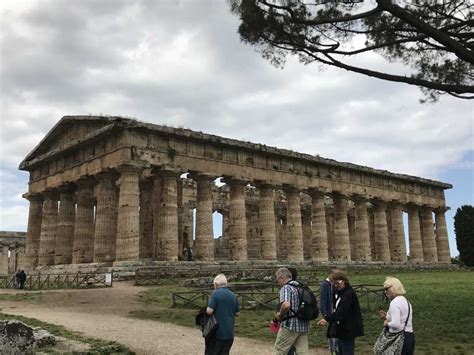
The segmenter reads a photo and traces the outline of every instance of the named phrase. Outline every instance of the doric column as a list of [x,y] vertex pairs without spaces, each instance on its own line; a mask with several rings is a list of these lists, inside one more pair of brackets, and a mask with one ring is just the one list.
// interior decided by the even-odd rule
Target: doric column
[[403,221],[403,207],[401,203],[397,202],[390,203],[391,223],[391,230],[389,244],[390,242],[390,256],[392,261],[403,262],[407,260],[405,236]]
[[312,238],[312,224],[311,226],[312,218],[312,212],[311,208],[303,209],[301,210],[302,222],[303,247],[304,260],[311,260]]
[[93,262],[94,234],[95,227],[94,224],[94,186],[96,182],[94,179],[89,178],[77,181],[78,188],[77,191],[77,203],[74,227],[73,254],[73,263],[89,263]]
[[350,261],[350,245],[348,223],[348,218],[347,214],[348,206],[348,202],[347,197],[338,193],[333,193],[334,209],[334,231],[333,246],[334,260],[340,261],[343,260]]
[[57,227],[55,246],[55,264],[71,264],[72,260],[74,232],[75,212],[74,189],[72,185],[64,185],[59,188],[60,198]]
[[41,228],[38,259],[38,266],[50,265],[54,265],[55,247],[55,241],[57,224],[58,210],[58,196],[56,191],[48,191],[43,193],[44,198],[43,209],[43,214]]
[[154,230],[157,243],[156,248],[156,256],[159,260],[172,261],[178,260],[178,228],[177,184],[178,173],[171,171],[157,171],[158,176],[155,181],[154,199],[159,198],[155,202],[155,207],[157,207],[157,213],[154,215],[158,226]]
[[328,249],[328,240],[327,227],[325,203],[325,197],[323,193],[315,190],[310,191],[312,199],[312,227],[311,250],[311,259],[318,262],[327,261],[329,260]]
[[422,208],[421,216],[422,214],[422,239],[424,262],[430,263],[437,262],[438,258],[434,231],[433,224],[432,209],[426,206]]
[[139,257],[139,259],[151,259],[153,256],[153,183],[149,180],[145,180],[140,182],[139,186],[140,188],[140,214],[139,218],[140,224]]
[[260,192],[259,207],[259,220],[261,231],[261,256],[263,260],[276,260],[277,256],[276,230],[274,200],[274,193],[273,186],[268,184],[260,184],[258,187]]
[[40,240],[43,210],[43,197],[38,194],[25,194],[24,197],[30,202],[29,210],[27,231],[26,242],[26,259],[25,263],[27,267],[31,269],[35,268],[38,264],[38,255]]
[[225,181],[230,187],[229,223],[229,256],[230,260],[240,261],[244,261],[248,258],[247,254],[246,227],[247,223],[246,220],[245,197],[245,187],[247,183],[243,181],[235,179],[226,179]]
[[287,224],[286,228],[287,236],[287,259],[290,261],[304,261],[303,244],[303,239],[301,215],[301,208],[300,191],[292,186],[289,186],[284,189],[287,197]]
[[390,255],[389,240],[387,224],[387,217],[386,213],[387,207],[387,202],[380,200],[374,200],[374,225],[375,241],[376,261],[390,261]]
[[115,261],[117,224],[117,209],[118,203],[115,183],[118,176],[116,174],[109,172],[111,173],[101,173],[97,175],[99,182],[96,191],[97,201],[95,229],[94,246],[94,262],[110,262]]
[[197,182],[196,218],[195,250],[196,260],[208,261],[214,260],[214,245],[213,222],[213,199],[212,190],[214,178],[209,176],[199,174],[195,174],[190,177]]
[[[185,205],[183,208],[182,226],[183,232],[183,248],[185,247],[189,249],[193,247],[193,235],[194,233],[193,228],[194,230],[193,221],[194,215],[193,211],[189,206]],[[223,231],[225,225],[226,219],[225,221],[225,216],[223,213]]]
[[371,261],[371,248],[369,228],[369,224],[367,206],[367,199],[361,196],[355,196],[353,199],[355,206],[355,250],[354,252],[355,260],[360,261]]
[[449,245],[447,229],[446,224],[445,213],[448,209],[445,207],[440,207],[435,210],[436,235],[436,241],[438,256],[438,262],[443,263],[450,263],[451,261]]
[[139,195],[139,183],[142,169],[142,165],[130,163],[119,166],[117,169],[120,173],[120,188],[118,204],[117,236],[116,241],[116,256],[115,261],[131,261],[139,259],[139,239],[140,227],[139,206],[140,202]]
[[409,240],[409,249],[410,261],[415,262],[424,262],[423,248],[421,236],[419,212],[418,206],[410,204],[407,206],[408,214]]

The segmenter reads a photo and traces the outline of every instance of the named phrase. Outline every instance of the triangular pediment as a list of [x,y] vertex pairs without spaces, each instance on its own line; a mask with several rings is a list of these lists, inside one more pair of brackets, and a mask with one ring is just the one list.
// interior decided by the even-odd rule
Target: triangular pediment
[[58,152],[70,146],[76,142],[78,143],[85,140],[96,132],[99,131],[105,127],[113,124],[118,118],[116,117],[90,116],[63,116],[56,124],[46,135],[40,142],[26,157],[21,163],[19,169],[25,169],[28,163],[39,157],[44,156],[50,153]]

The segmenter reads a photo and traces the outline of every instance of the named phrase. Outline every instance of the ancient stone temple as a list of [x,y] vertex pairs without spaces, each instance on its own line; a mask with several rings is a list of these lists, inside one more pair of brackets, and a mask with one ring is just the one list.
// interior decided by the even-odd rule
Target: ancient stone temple
[[[271,147],[219,137],[189,130],[156,125],[118,117],[66,116],[59,121],[19,166],[30,173],[29,188],[24,197],[30,201],[25,262],[30,269],[37,266],[92,263],[119,263],[139,260],[180,261],[183,248],[192,248],[196,260],[211,261],[222,258],[233,261],[258,260],[298,262],[310,261],[316,263],[332,261],[379,262],[405,263],[408,255],[411,263],[449,263],[450,257],[445,217],[446,208],[444,190],[453,186],[441,182],[389,172]],[[222,238],[214,239],[213,215],[217,211],[223,218]],[[404,213],[407,213],[409,246],[405,243]]]

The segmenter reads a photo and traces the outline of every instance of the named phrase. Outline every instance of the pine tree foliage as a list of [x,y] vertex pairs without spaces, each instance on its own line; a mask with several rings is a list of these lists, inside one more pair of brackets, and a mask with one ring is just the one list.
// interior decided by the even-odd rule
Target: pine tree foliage
[[454,217],[454,226],[455,230],[457,247],[459,252],[459,257],[462,264],[469,266],[474,266],[474,207],[469,205],[464,205],[458,208]]
[[[436,101],[440,95],[449,94],[459,98],[474,99],[474,58],[473,6],[471,0],[434,0],[428,1],[410,0],[228,0],[233,13],[240,17],[239,33],[243,41],[252,45],[267,59],[277,66],[284,66],[286,54],[296,54],[303,63],[317,63],[336,67],[380,79],[419,86],[425,95],[425,100]],[[357,61],[352,59],[365,53],[378,52],[391,62],[398,69],[395,62],[402,63],[409,69],[406,74],[391,73],[360,65],[361,60]]]

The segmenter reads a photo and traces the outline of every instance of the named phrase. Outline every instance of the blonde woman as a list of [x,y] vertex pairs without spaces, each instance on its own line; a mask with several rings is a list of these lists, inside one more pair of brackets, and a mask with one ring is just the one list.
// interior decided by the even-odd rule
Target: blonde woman
[[398,333],[404,331],[404,339],[403,346],[401,350],[401,355],[410,355],[414,354],[415,342],[415,336],[413,332],[413,327],[412,323],[413,315],[413,310],[411,304],[405,297],[406,291],[399,279],[392,277],[387,277],[384,283],[384,291],[390,302],[388,312],[380,311],[380,315],[384,322],[384,326],[387,327],[390,333]]

